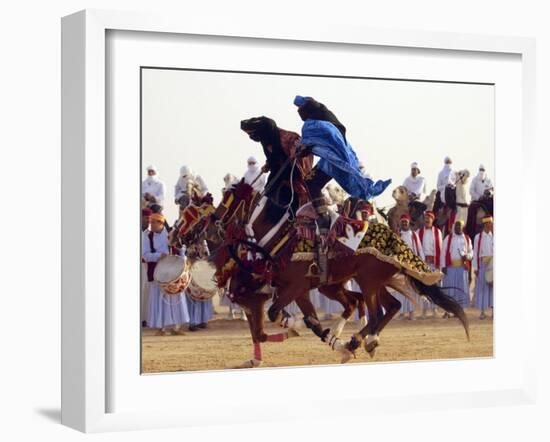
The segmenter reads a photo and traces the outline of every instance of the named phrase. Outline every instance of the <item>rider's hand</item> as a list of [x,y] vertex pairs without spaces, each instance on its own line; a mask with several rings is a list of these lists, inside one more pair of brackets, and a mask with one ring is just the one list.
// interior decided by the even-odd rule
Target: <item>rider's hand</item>
[[261,171],[264,173],[266,173],[270,171],[270,168],[268,164],[266,163],[263,167],[262,165]]

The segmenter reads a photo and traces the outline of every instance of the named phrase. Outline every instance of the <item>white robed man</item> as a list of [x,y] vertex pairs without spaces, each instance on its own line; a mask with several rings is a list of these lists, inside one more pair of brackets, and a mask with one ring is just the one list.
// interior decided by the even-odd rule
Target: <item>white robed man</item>
[[[447,291],[448,295],[455,299],[462,307],[470,307],[469,281],[468,272],[471,261],[473,257],[473,250],[471,240],[464,232],[464,221],[458,220],[454,223],[453,230],[444,238],[440,264],[445,276],[442,283],[443,287],[448,287]],[[450,318],[449,314],[445,313],[443,318]]]
[[201,196],[205,195],[208,191],[206,184],[200,175],[195,175],[189,166],[183,165],[180,169],[180,175],[176,184],[174,194],[175,203],[179,205],[181,210],[185,208],[189,203],[194,194]]
[[486,319],[485,311],[490,308],[493,309],[493,286],[492,281],[487,281],[487,267],[491,264],[493,257],[493,220],[492,216],[488,215],[482,219],[483,225],[482,231],[475,236],[473,247],[474,251],[473,262],[473,268],[476,278],[476,282],[474,292],[474,307],[480,310],[480,319]]
[[[423,260],[424,260],[424,253],[420,239],[417,233],[412,230],[410,226],[411,219],[408,213],[400,216],[400,235],[404,242],[411,248],[413,252]],[[401,303],[400,318],[406,315],[406,319],[414,320],[414,305],[408,298],[400,294],[398,296]]]
[[183,293],[176,295],[165,295],[160,288],[157,282],[153,279],[154,271],[157,262],[162,258],[170,253],[170,247],[168,241],[168,234],[164,225],[165,220],[162,214],[157,213],[153,213],[150,218],[150,229],[146,234],[142,246],[142,258],[146,262],[148,267],[149,295],[149,305],[147,319],[147,326],[158,329],[157,335],[164,336],[171,334],[180,335],[184,334],[182,326],[190,322],[189,314],[185,298]]
[[471,197],[471,201],[478,201],[484,196],[487,191],[491,191],[493,189],[493,185],[485,170],[485,167],[482,163],[479,167],[478,174],[472,179],[469,190]]
[[411,165],[411,172],[409,176],[407,176],[402,185],[408,190],[409,196],[411,200],[417,200],[422,201],[426,195],[426,185],[425,178],[420,175],[420,170],[417,162],[413,162]]
[[[149,283],[147,275],[147,264],[143,258],[141,258],[141,321],[142,327],[147,327],[148,298],[149,292]],[[141,221],[142,239],[141,238],[142,244],[147,240],[147,235],[149,232],[150,222],[150,218],[153,213],[150,208],[143,208],[142,211]]]
[[[418,234],[425,256],[425,261],[431,271],[435,271],[439,269],[441,264],[441,255],[443,239],[441,230],[436,226],[434,225],[435,215],[433,211],[426,211],[424,214],[424,226],[418,230]],[[422,319],[426,318],[426,312],[431,309],[434,317],[435,317],[435,305],[423,297],[422,302]]]
[[454,186],[456,179],[455,173],[452,169],[452,160],[448,155],[444,159],[444,165],[443,169],[439,172],[438,176],[437,185],[437,189],[440,195],[441,202],[444,203],[446,202],[445,195],[445,190],[448,185]]
[[265,186],[266,182],[266,175],[262,173],[261,168],[258,163],[255,157],[252,156],[247,159],[247,169],[243,177],[246,183],[252,185],[253,189],[258,192],[262,192]]
[[162,205],[164,200],[165,191],[165,187],[163,182],[158,178],[157,169],[155,166],[151,165],[147,167],[147,177],[142,183],[142,197],[146,202],[147,208],[154,204]]

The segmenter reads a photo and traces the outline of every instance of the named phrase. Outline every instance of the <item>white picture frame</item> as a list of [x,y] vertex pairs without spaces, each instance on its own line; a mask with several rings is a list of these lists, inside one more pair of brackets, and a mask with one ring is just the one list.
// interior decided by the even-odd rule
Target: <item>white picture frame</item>
[[[223,423],[223,416],[201,416],[200,410],[194,413],[184,409],[168,411],[150,410],[109,412],[108,395],[111,388],[107,374],[111,356],[106,336],[109,313],[106,301],[109,259],[106,245],[110,240],[107,227],[109,194],[106,147],[107,90],[106,79],[106,32],[111,31],[139,31],[172,34],[247,38],[291,42],[332,43],[343,45],[368,45],[383,48],[423,49],[477,53],[479,57],[491,53],[521,56],[521,123],[521,148],[522,172],[526,173],[534,160],[535,40],[525,38],[367,29],[336,26],[294,28],[280,24],[244,22],[223,24],[191,19],[183,23],[174,17],[95,10],[86,10],[63,18],[62,25],[62,423],[84,432],[197,425],[206,425],[213,420]],[[464,392],[405,396],[396,391],[377,400],[376,409],[391,412],[407,410],[413,403],[415,409],[465,408],[474,403],[478,406],[533,403],[535,395],[535,324],[520,317],[524,361],[513,379],[499,388]],[[317,416],[323,402],[314,397],[307,403],[311,406],[287,409],[263,396],[251,402],[242,397],[234,399],[234,406],[240,416],[231,421],[254,421]],[[534,279],[521,278],[521,295],[517,304],[523,309],[536,304],[536,288]],[[331,404],[332,413],[351,415],[362,395],[337,397],[338,405]],[[261,388],[266,377],[244,371],[232,376],[234,381],[248,381]],[[523,263],[536,254],[534,242],[523,242],[517,258]],[[523,207],[535,207],[536,193],[521,191]],[[520,224],[533,216],[533,210],[517,210]],[[363,403],[360,412],[365,414],[373,405]],[[323,372],[333,374],[339,367],[325,367]],[[357,374],[361,367],[355,366],[349,369]],[[522,265],[521,274],[527,273],[527,265]],[[225,376],[223,372],[211,376]]]

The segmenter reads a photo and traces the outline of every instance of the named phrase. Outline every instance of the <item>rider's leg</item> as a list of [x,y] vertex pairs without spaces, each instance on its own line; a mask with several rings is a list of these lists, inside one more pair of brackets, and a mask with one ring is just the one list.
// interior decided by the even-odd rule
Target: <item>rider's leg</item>
[[[315,166],[312,171],[311,176],[306,182],[312,200],[312,204],[318,215],[317,223],[322,241],[327,237],[330,226],[330,216],[328,212],[327,202],[322,194],[322,189],[332,178]],[[327,273],[328,263],[326,251],[322,249],[316,241],[315,250],[316,260],[320,271],[319,274],[320,281],[323,282],[327,280]],[[311,267],[309,273],[315,274]]]
[[330,226],[330,218],[328,214],[327,202],[326,201],[322,194],[322,190],[324,187],[332,178],[321,170],[317,166],[312,169],[310,178],[305,181],[312,200],[312,204],[319,216],[319,228],[328,229]]

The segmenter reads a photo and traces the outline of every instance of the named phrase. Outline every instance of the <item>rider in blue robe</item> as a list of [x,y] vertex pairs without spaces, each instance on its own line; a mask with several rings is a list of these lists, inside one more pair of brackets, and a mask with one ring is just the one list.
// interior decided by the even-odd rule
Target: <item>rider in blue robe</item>
[[313,170],[310,179],[306,181],[314,206],[320,215],[325,214],[326,210],[321,190],[333,177],[351,197],[367,200],[379,195],[391,184],[391,179],[374,181],[364,176],[359,169],[359,161],[352,147],[346,139],[346,129],[326,106],[310,97],[296,96],[294,103],[298,108],[298,112],[303,122],[301,144],[307,146],[305,152],[311,152],[321,158]]

